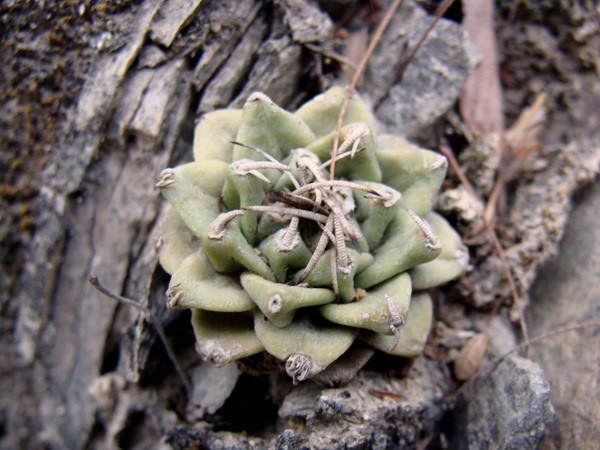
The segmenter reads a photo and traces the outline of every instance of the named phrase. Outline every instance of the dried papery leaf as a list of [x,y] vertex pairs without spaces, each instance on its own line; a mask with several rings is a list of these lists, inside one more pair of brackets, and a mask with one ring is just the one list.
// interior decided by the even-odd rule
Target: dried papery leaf
[[[367,48],[368,34],[368,29],[366,26],[356,30],[350,31],[345,41],[346,47],[345,57],[354,64],[352,66],[342,66],[343,72],[347,79],[351,80]],[[362,89],[363,85],[364,75],[361,75],[357,82],[357,88]]]
[[471,338],[460,351],[454,361],[454,374],[457,379],[461,381],[465,381],[469,379],[477,373],[483,360],[489,339],[487,332],[484,331]]
[[459,104],[462,116],[473,132],[483,135],[492,134],[502,135],[504,128],[504,118],[502,106],[502,94],[499,73],[499,68],[494,27],[494,5],[493,0],[462,0],[464,14],[463,25],[473,41],[483,54],[483,59],[479,67],[468,77],[463,89]]
[[506,164],[503,174],[505,181],[509,181],[517,176],[522,169],[530,163],[537,153],[540,148],[539,138],[546,119],[547,109],[545,105],[546,98],[546,94],[542,92],[536,99],[534,103],[531,107],[524,109],[517,120],[505,134],[505,145],[508,152]]

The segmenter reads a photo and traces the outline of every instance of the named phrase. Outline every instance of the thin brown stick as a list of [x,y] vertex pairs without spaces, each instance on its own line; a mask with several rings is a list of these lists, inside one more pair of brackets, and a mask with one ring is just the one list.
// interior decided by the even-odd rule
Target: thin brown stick
[[[522,307],[520,303],[518,294],[505,254],[504,250],[492,225],[484,215],[484,223],[487,231],[492,240],[498,254],[501,260],[506,277],[509,283],[514,304],[518,312],[521,331],[524,339],[524,345],[526,349],[526,355],[529,359],[529,340],[527,328]],[[441,153],[444,154],[455,171],[461,182],[472,196],[477,199],[476,194],[472,186],[464,174],[452,150],[447,145],[441,145],[440,148]]]
[[341,55],[332,51],[330,51],[319,46],[309,43],[303,43],[304,46],[313,52],[318,53],[324,56],[332,59],[340,63],[345,65],[354,70],[356,70],[356,66],[353,62]]
[[455,0],[446,0],[446,4],[437,12],[436,16],[432,22],[428,27],[419,40],[413,49],[400,68],[397,76],[393,84],[397,84],[401,82],[405,71],[408,66],[412,61],[414,57],[428,35],[438,22],[452,5]]
[[534,344],[549,338],[572,331],[593,327],[600,327],[600,321],[590,321],[582,323],[566,326],[553,330],[531,339],[527,342],[522,343],[512,348],[511,350],[500,356],[493,361],[483,370],[480,372],[490,371],[494,370],[502,361],[512,354],[526,347],[526,344]]
[[380,390],[372,388],[368,391],[371,395],[383,398],[388,397],[401,402],[405,402],[409,400],[408,399],[407,397],[403,395],[398,393]]
[[95,275],[89,275],[88,278],[90,285],[106,296],[116,301],[136,308],[143,312],[154,327],[165,348],[168,357],[173,364],[178,375],[182,382],[187,393],[190,394],[192,390],[191,385],[178,361],[174,351],[169,342],[158,319],[152,311],[135,301],[113,293],[103,286]]
[[369,45],[354,74],[350,85],[347,90],[346,95],[339,114],[335,132],[330,175],[330,179],[334,181],[336,159],[339,143],[339,139],[344,116],[353,92],[365,67],[368,60],[377,44],[381,38],[394,13],[402,2],[402,0],[394,0],[393,4],[388,9],[383,20],[379,25],[373,38]]
[[583,323],[577,324],[567,326],[553,330],[531,339],[527,342],[523,342],[497,358],[479,370],[448,397],[452,402],[457,399],[460,394],[479,376],[488,375],[497,368],[499,364],[512,354],[524,348],[528,345],[535,344],[546,339],[571,331],[592,327],[600,327],[600,321],[591,321]]

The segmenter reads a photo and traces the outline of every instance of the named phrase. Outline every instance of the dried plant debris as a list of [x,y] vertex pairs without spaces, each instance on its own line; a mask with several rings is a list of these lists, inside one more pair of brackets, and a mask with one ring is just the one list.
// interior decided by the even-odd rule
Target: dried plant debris
[[[508,216],[502,223],[501,236],[505,249],[508,262],[516,282],[521,298],[526,299],[528,290],[536,276],[538,267],[557,253],[558,243],[562,237],[570,209],[571,197],[576,189],[594,179],[600,169],[600,136],[589,139],[576,139],[555,149],[551,147],[539,156],[546,161],[546,167],[531,172],[525,180],[518,185]],[[480,306],[490,303],[498,296],[506,298],[510,296],[509,286],[502,273],[500,259],[495,255],[491,255],[481,261],[468,278],[474,304]],[[548,131],[541,145],[556,145],[549,142]]]
[[[163,170],[157,185],[173,207],[170,218],[164,223],[160,256],[161,265],[172,276],[167,293],[167,307],[191,309],[199,354],[218,366],[265,351],[281,360],[295,383],[314,377],[347,352],[357,337],[375,348],[397,356],[414,356],[422,352],[432,319],[432,302],[425,290],[459,277],[468,265],[468,252],[451,226],[431,208],[447,169],[445,156],[415,147],[395,136],[375,136],[373,114],[357,95],[351,98],[340,135],[341,143],[334,162],[331,158],[337,114],[347,91],[335,87],[291,113],[280,108],[261,92],[250,95],[242,110],[230,109],[206,114],[195,128],[194,162]],[[335,177],[328,172],[335,161]]]

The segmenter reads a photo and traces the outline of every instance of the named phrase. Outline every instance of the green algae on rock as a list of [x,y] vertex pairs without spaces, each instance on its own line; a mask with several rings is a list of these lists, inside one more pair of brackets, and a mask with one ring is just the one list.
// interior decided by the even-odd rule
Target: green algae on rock
[[[432,300],[423,290],[445,283],[461,275],[468,265],[468,251],[447,221],[430,210],[447,171],[447,162],[444,156],[415,146],[396,136],[376,136],[374,116],[358,95],[352,95],[341,129],[339,150],[332,161],[335,126],[347,90],[335,87],[310,101],[294,113],[282,109],[260,92],[250,96],[242,109],[219,110],[204,115],[195,129],[194,162],[163,170],[157,186],[173,207],[164,223],[159,262],[172,277],[169,285],[167,307],[190,308],[199,354],[218,366],[265,351],[284,362],[286,370],[296,383],[315,376],[348,352],[357,339],[377,349],[397,356],[413,356],[421,353],[432,322]],[[333,161],[336,176],[330,174]]]

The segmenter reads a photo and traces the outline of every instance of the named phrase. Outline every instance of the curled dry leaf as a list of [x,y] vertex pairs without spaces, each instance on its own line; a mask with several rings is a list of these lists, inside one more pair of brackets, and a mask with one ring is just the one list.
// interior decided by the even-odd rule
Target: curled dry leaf
[[454,373],[456,378],[461,381],[465,381],[469,379],[477,373],[481,365],[488,342],[488,334],[484,331],[472,337],[460,351],[454,361]]
[[540,147],[539,138],[546,119],[547,109],[545,104],[547,95],[542,92],[536,99],[533,105],[523,110],[518,119],[504,135],[506,147],[508,152],[504,175],[505,180],[509,181],[517,176],[521,170],[531,162],[530,160],[535,157]]

